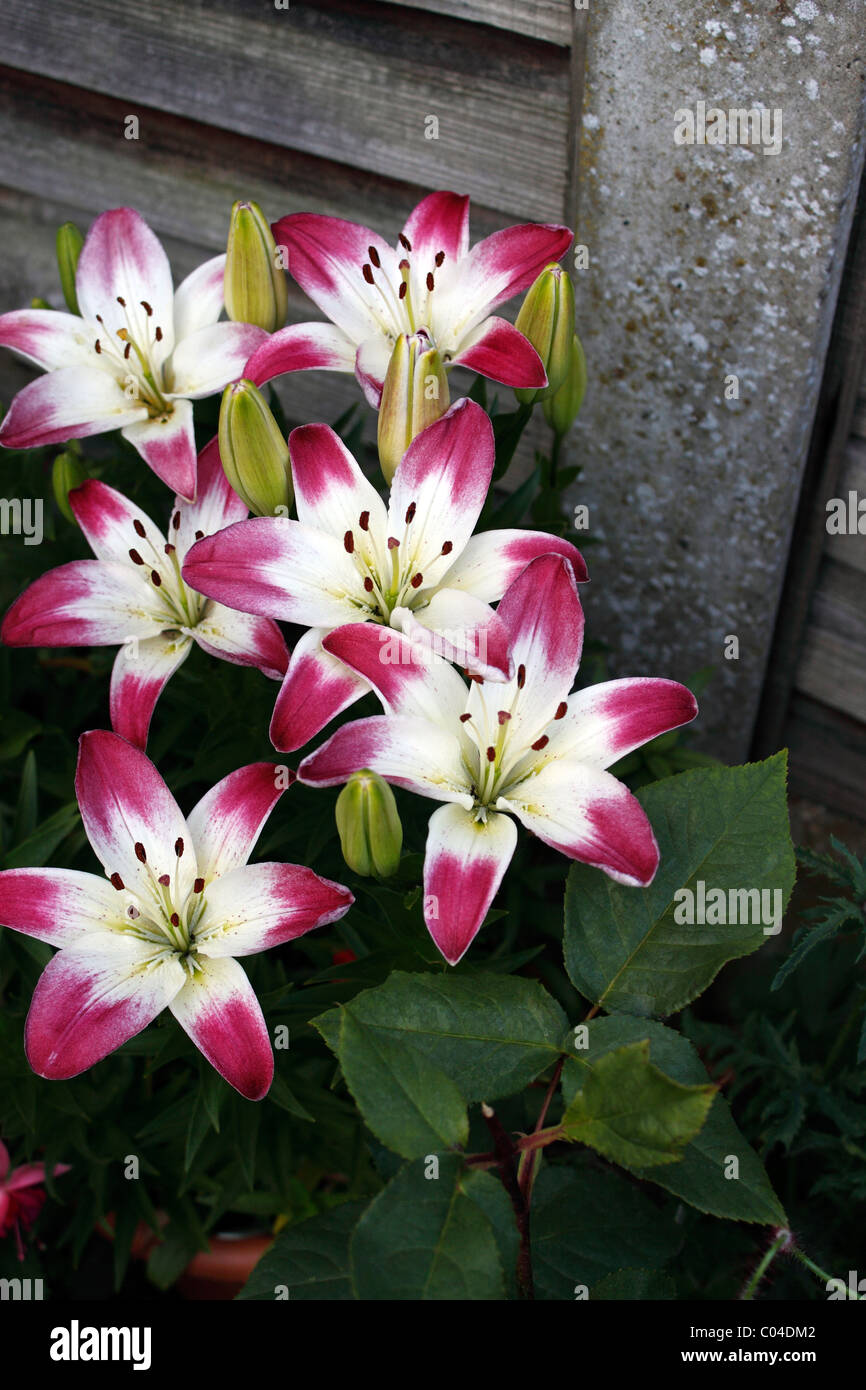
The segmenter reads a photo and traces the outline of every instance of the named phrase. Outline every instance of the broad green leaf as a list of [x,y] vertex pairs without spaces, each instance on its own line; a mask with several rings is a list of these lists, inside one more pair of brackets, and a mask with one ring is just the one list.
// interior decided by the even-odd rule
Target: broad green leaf
[[359,994],[346,1006],[320,1016],[314,1023],[334,1052],[338,1050],[340,1016],[347,1013],[378,1035],[415,1049],[450,1078],[467,1101],[492,1100],[520,1091],[557,1060],[567,1024],[564,1013],[554,999],[535,981],[486,973],[454,975],[393,973],[384,984]]
[[623,1268],[658,1269],[679,1250],[683,1232],[674,1220],[675,1204],[669,1203],[660,1209],[648,1196],[623,1175],[583,1165],[543,1166],[534,1188],[532,1218],[532,1252],[536,1296],[541,1299],[574,1300],[582,1287],[589,1290],[608,1274]]
[[399,1039],[377,1030],[356,1018],[349,1007],[339,1010],[340,1026],[335,1050],[348,1086],[368,1125],[381,1142],[407,1159],[463,1146],[469,1137],[466,1103],[454,1083],[419,1050]]
[[[679,1162],[647,1169],[628,1167],[702,1211],[732,1220],[778,1225],[787,1224],[786,1214],[771,1186],[762,1162],[736,1126],[725,1098],[717,1092],[702,1129],[686,1147]],[[583,1076],[601,1057],[622,1046],[647,1038],[653,1063],[676,1081],[692,1085],[706,1081],[706,1070],[692,1044],[679,1033],[655,1021],[622,1016],[595,1019],[587,1025],[589,1046],[566,1061],[562,1079],[563,1096],[567,1105],[583,1083]],[[725,1175],[734,1171],[730,1158],[737,1158],[737,1178]]]
[[785,789],[786,755],[783,751],[766,761],[735,768],[715,767],[687,772],[643,788],[636,794],[651,822],[659,845],[660,864],[652,884],[644,889],[621,886],[588,866],[574,864],[569,873],[565,905],[565,964],[571,980],[582,994],[607,1010],[643,1016],[674,1014],[702,992],[726,962],[753,952],[766,940],[763,922],[687,924],[674,919],[683,915],[684,902],[677,892],[688,888],[697,906],[701,895],[720,889],[737,916],[751,917],[759,902],[753,898],[748,905],[742,893],[767,890],[767,907],[774,906],[776,889],[783,910],[794,884],[795,864],[788,823]]
[[645,1167],[676,1162],[705,1121],[715,1090],[711,1084],[685,1085],[670,1078],[651,1062],[649,1041],[637,1041],[608,1053],[587,1070],[581,1086],[566,1109],[562,1123],[567,1138],[590,1145],[609,1159],[630,1166]]
[[496,1300],[505,1298],[503,1270],[493,1226],[476,1198],[478,1174],[468,1176],[458,1156],[448,1156],[442,1159],[420,1160],[405,1166],[368,1207],[351,1238],[350,1253],[353,1284],[357,1297],[364,1300],[422,1301],[429,1300]]
[[272,1301],[288,1297],[289,1301],[302,1300],[347,1301],[353,1298],[349,1274],[349,1239],[366,1205],[362,1200],[345,1203],[291,1226],[278,1236],[273,1245],[260,1259],[243,1290],[237,1296],[237,1300]]
[[653,1270],[628,1268],[619,1270],[606,1276],[589,1291],[591,1300],[634,1301],[674,1300],[676,1296],[675,1284],[669,1276]]

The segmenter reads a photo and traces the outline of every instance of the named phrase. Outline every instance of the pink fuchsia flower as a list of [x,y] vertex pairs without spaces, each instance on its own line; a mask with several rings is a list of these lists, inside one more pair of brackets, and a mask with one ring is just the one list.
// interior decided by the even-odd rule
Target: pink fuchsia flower
[[11,606],[0,628],[1,640],[11,646],[92,646],[122,644],[113,665],[110,693],[111,722],[116,733],[144,748],[155,703],[170,677],[186,658],[195,642],[210,654],[237,664],[256,666],[271,678],[280,680],[287,669],[288,653],[278,626],[270,619],[232,611],[188,588],[180,575],[184,557],[196,539],[248,516],[246,506],[230,488],[221,466],[216,439],[203,450],[199,460],[197,501],[191,504],[176,496],[169,523],[170,542],[143,512],[120,493],[98,481],[89,480],[69,494],[70,505],[97,559],[70,562],[39,577]]
[[245,324],[217,322],[223,307],[224,254],[204,263],[173,292],[171,270],[163,247],[139,214],[128,207],[102,213],[94,222],[82,248],[75,278],[80,315],[31,308],[0,315],[0,345],[7,346],[48,373],[19,391],[0,427],[0,443],[10,448],[28,448],[119,429],[159,477],[186,499],[195,497],[196,461],[191,400],[214,394],[239,375],[248,357],[266,336],[261,329]]
[[167,1007],[213,1067],[247,1099],[261,1099],[272,1083],[273,1057],[265,1021],[246,974],[236,959],[294,939],[310,930],[342,918],[354,899],[347,889],[297,865],[247,862],[264,824],[282,793],[278,769],[266,762],[243,767],[213,786],[185,820],[165,783],[147,756],[113,733],[94,730],[81,736],[75,787],[85,830],[108,879],[73,870],[14,869],[0,873],[0,923],[60,948],[37,983],[25,1027],[25,1050],[33,1071],[49,1079],[67,1079],[85,1071],[146,1027]]
[[[0,1239],[14,1231],[18,1257],[21,1262],[26,1256],[21,1232],[32,1227],[45,1201],[45,1193],[41,1185],[45,1181],[46,1167],[42,1162],[35,1162],[12,1169],[8,1150],[0,1139]],[[56,1164],[51,1171],[54,1178],[69,1171],[69,1164]]]
[[342,219],[307,213],[285,216],[272,226],[276,241],[287,248],[289,272],[331,321],[331,325],[303,324],[281,330],[256,350],[243,374],[258,385],[279,374],[317,366],[355,373],[371,405],[378,408],[388,363],[398,336],[425,328],[446,365],[462,365],[496,381],[516,387],[541,387],[548,383],[541,360],[526,338],[492,310],[531,284],[544,266],[561,258],[573,240],[571,230],[559,225],[523,224],[504,229],[469,248],[469,198],[449,192],[436,192],[423,199],[412,212],[394,248],[371,229]]
[[694,718],[698,708],[690,691],[673,681],[652,678],[613,680],[570,695],[582,647],[583,617],[571,568],[556,555],[535,558],[505,593],[497,612],[508,630],[516,673],[506,686],[474,681],[468,690],[455,669],[434,656],[407,655],[404,663],[382,664],[377,632],[355,624],[334,632],[325,641],[325,647],[359,672],[376,688],[388,714],[347,724],[300,764],[298,775],[307,784],[337,785],[364,766],[396,784],[445,803],[430,819],[424,870],[425,920],[437,947],[452,965],[459,961],[479,929],[515,849],[517,834],[512,815],[535,835],[570,858],[598,867],[620,884],[648,885],[655,873],[660,855],[649,821],[633,794],[605,769],[635,747]]
[[183,572],[187,584],[229,606],[307,626],[309,630],[295,647],[271,722],[271,739],[279,750],[296,750],[369,689],[368,681],[322,646],[323,635],[350,622],[367,621],[400,631],[417,643],[435,645],[444,656],[489,679],[500,682],[512,673],[507,630],[490,605],[535,555],[556,551],[568,560],[578,581],[587,578],[583,558],[571,543],[543,533],[510,529],[471,535],[486,497],[495,458],[491,423],[479,405],[464,399],[412,441],[395,474],[387,507],[351,455],[328,426],[313,425],[294,430],[289,440],[298,519],[254,518],[201,541],[190,550]]

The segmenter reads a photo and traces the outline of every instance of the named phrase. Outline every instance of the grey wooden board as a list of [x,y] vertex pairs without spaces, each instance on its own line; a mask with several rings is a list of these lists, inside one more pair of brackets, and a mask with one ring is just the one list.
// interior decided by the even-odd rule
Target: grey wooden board
[[866,573],[828,558],[822,568],[813,602],[795,682],[797,689],[833,708],[844,712],[861,721],[866,721],[866,621]]
[[[844,458],[843,465],[835,495],[848,503],[850,492],[855,492],[859,500],[866,500],[866,442],[852,437]],[[827,535],[824,553],[832,559],[855,569],[866,575],[866,534]],[[862,645],[866,650],[866,591],[864,591],[864,606],[862,612]],[[866,529],[866,517],[862,523]]]
[[866,741],[862,724],[851,717],[841,714],[802,694],[794,694],[785,728],[785,742],[789,748],[789,788],[791,793],[804,796],[862,820],[866,820]]
[[[70,0],[52,9],[49,23],[41,0],[19,0],[3,14],[3,62],[120,98],[145,127],[149,108],[158,108],[343,163],[431,187],[453,187],[493,206],[536,220],[557,220],[565,207],[569,121],[569,67],[567,51],[499,30],[485,29],[483,45],[466,43],[466,26],[450,19],[386,5],[360,3],[322,8],[293,3],[287,11],[264,5],[239,6],[232,0],[151,0],[137,7],[120,0]],[[427,138],[427,117],[438,119],[438,139]]]
[[572,0],[395,0],[411,8],[449,15],[456,18],[494,26],[563,46],[571,44],[572,26]]

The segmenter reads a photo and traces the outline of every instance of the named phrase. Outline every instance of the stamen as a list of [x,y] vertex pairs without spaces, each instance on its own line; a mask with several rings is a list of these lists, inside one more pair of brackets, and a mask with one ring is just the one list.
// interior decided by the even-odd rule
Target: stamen
[[141,300],[140,303],[145,310],[148,317],[152,316],[153,310],[150,304],[146,301]]
[[176,552],[176,546],[170,543],[165,543],[164,550],[165,554],[170,556]]
[[434,263],[437,268],[442,265],[445,259],[445,253],[442,249],[436,254]]
[[379,268],[381,264],[378,252],[374,246],[370,246],[368,249],[368,255],[370,261],[374,267]]
[[178,509],[174,514],[172,518],[172,525],[173,529],[177,530],[180,525],[180,512]]
[[486,751],[486,755],[489,762],[494,762],[496,757],[496,751],[493,746],[489,746]]
[[122,307],[126,308],[126,301],[122,296],[118,295],[116,298],[118,304]]
[[407,509],[405,520],[406,524],[410,524],[414,518],[417,509],[415,501],[412,501]]
[[127,914],[131,920],[137,920],[141,915],[139,909],[132,904],[130,904],[127,910]]
[[407,237],[402,233],[398,237],[399,242],[407,251],[411,252],[412,248],[411,243]]
[[511,719],[512,715],[509,711],[500,710],[498,713],[498,721],[501,726]]
[[156,342],[161,342],[163,337],[163,332],[160,326],[157,326],[154,334]]
[[112,873],[109,880],[114,888],[118,891],[122,891],[125,885],[119,873]]
[[548,744],[549,740],[548,735],[543,735],[531,745],[532,749],[536,751],[540,751]]
[[462,714],[461,714],[459,718],[461,723],[465,723],[471,719],[471,714],[467,712]]
[[453,549],[453,544],[450,540],[443,543],[441,554],[446,555],[450,554]]
[[178,858],[182,856],[184,852],[184,843],[183,839],[179,837],[175,844],[175,853]]
[[132,348],[132,344],[128,342],[125,347],[123,354],[124,360],[129,360],[131,353]]
[[397,539],[393,537],[389,537],[387,541],[387,545],[389,550],[394,550],[399,549],[400,543]]
[[568,709],[567,701],[562,701],[559,705],[555,713],[554,718],[556,720],[562,719],[565,715]]
[[179,926],[179,915],[175,912],[173,912],[170,917],[170,921],[172,926],[177,927]]
[[162,583],[161,577],[156,570],[151,570],[151,579],[153,583],[156,587],[160,587]]
[[411,587],[417,589],[423,584],[423,577],[422,573],[418,572],[412,578],[410,582]]
[[432,272],[428,272],[426,279],[426,283],[428,291],[431,292],[434,290],[435,286],[434,277]]
[[366,282],[371,285],[375,284],[374,274],[371,266],[365,263],[362,269],[363,276]]
[[354,538],[352,530],[346,530],[344,537],[344,547],[347,553],[352,554],[354,550]]
[[143,565],[144,561],[136,549],[130,549],[128,553],[133,562],[138,565]]
[[145,538],[146,534],[144,526],[140,520],[136,518],[133,523],[135,531],[140,537]]
[[366,532],[369,528],[369,520],[370,514],[367,509],[360,514],[359,520],[359,524],[362,530]]
[[398,297],[401,301],[406,298],[407,290],[407,281],[401,281],[398,291]]
[[522,689],[525,683],[526,675],[526,670],[525,665],[520,664],[518,668],[517,677],[517,685],[518,689]]
[[101,354],[102,350],[100,340],[96,339],[94,347],[97,354]]
[[372,592],[374,588],[373,580],[368,576],[364,580],[364,587],[367,592]]
[[163,887],[169,887],[171,882],[170,876],[168,873],[159,876],[158,881]]
[[200,877],[195,879],[193,887],[194,893],[199,894],[204,890],[204,879]]
[[399,262],[398,267],[401,272],[407,272],[411,269],[410,262],[404,258]]
[[204,532],[201,530],[195,530],[195,540],[199,540],[204,538]]
[[146,854],[144,846],[141,842],[135,842],[134,849],[136,856],[141,863],[146,863]]

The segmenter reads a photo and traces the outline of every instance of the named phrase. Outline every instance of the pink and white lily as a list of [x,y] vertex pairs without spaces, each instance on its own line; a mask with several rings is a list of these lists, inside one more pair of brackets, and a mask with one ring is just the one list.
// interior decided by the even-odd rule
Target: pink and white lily
[[[26,1258],[22,1233],[33,1225],[45,1201],[45,1192],[41,1186],[46,1176],[46,1165],[40,1162],[28,1163],[12,1170],[9,1153],[4,1143],[0,1139],[0,1239],[14,1231],[18,1258],[21,1262]],[[68,1164],[55,1164],[51,1171],[54,1178],[70,1170]]]
[[512,815],[539,838],[569,857],[600,868],[620,884],[647,885],[655,874],[660,854],[649,821],[631,791],[605,770],[633,748],[694,718],[698,709],[692,693],[676,682],[653,678],[613,680],[569,695],[579,662],[583,635],[583,615],[570,565],[555,554],[535,558],[505,593],[497,611],[509,634],[515,665],[515,677],[504,686],[475,681],[468,690],[456,670],[434,655],[408,652],[401,663],[382,663],[379,634],[366,626],[350,625],[327,636],[325,646],[374,685],[388,713],[346,725],[299,765],[298,778],[311,785],[336,786],[365,766],[393,783],[444,803],[430,818],[424,871],[425,921],[445,960],[456,965],[476,935],[512,858],[518,834]]
[[196,643],[205,651],[236,664],[256,666],[272,679],[281,680],[288,665],[288,653],[279,627],[271,619],[240,613],[205,598],[185,585],[180,570],[186,553],[196,540],[247,516],[247,508],[230,487],[221,466],[216,439],[201,452],[198,469],[198,497],[194,504],[176,496],[169,524],[170,541],[136,505],[104,483],[90,479],[69,494],[69,503],[97,559],[70,562],[39,577],[11,606],[0,628],[1,641],[11,646],[94,646],[122,644],[113,665],[110,692],[111,722],[115,732],[142,748],[146,745],[151,716],[161,691]]
[[214,394],[239,375],[247,359],[267,334],[248,324],[217,322],[223,307],[224,254],[202,264],[174,290],[168,258],[158,239],[136,211],[123,207],[102,213],[93,223],[80,254],[75,280],[80,315],[33,308],[0,315],[0,342],[48,373],[19,391],[0,427],[0,444],[20,450],[119,429],[158,476],[187,500],[195,497],[196,457],[191,400]]
[[212,1066],[242,1095],[253,1100],[264,1097],[273,1079],[273,1055],[264,1016],[238,958],[284,943],[343,917],[354,899],[348,890],[299,865],[247,862],[266,820],[282,794],[278,769],[266,762],[243,767],[213,786],[185,819],[161,776],[146,755],[109,731],[91,731],[81,736],[75,788],[86,833],[107,877],[71,870],[16,869],[0,872],[0,923],[59,948],[37,983],[25,1027],[25,1048],[32,1070],[49,1079],[68,1079],[91,1067],[145,1028],[167,1007]]
[[309,627],[294,649],[271,723],[271,741],[283,752],[299,748],[370,688],[366,678],[340,661],[321,641],[329,630],[359,620],[389,627],[496,682],[508,678],[512,666],[506,626],[491,606],[534,556],[553,551],[566,558],[577,580],[586,579],[584,560],[572,544],[541,532],[505,530],[471,534],[486,497],[494,462],[494,440],[489,418],[477,404],[463,399],[414,439],[396,471],[387,507],[338,437],[324,424],[295,429],[289,439],[298,521],[274,516],[250,519],[199,542],[189,553],[182,573],[188,585],[232,607]]
[[272,225],[276,243],[287,248],[289,273],[330,320],[329,324],[301,324],[278,331],[254,353],[243,374],[258,385],[284,372],[319,367],[355,373],[370,404],[378,408],[387,367],[397,337],[425,328],[446,366],[459,365],[513,387],[543,387],[547,379],[541,360],[526,338],[492,310],[531,284],[545,265],[560,259],[573,241],[571,230],[560,225],[526,224],[508,227],[469,248],[469,198],[444,191],[428,195],[414,208],[394,248],[370,228],[338,218],[306,213],[288,215]]

